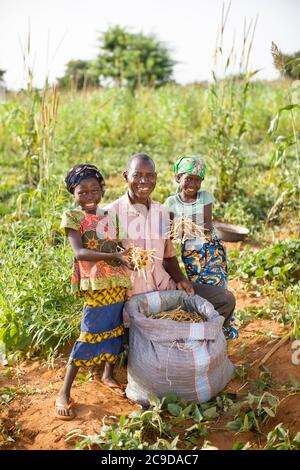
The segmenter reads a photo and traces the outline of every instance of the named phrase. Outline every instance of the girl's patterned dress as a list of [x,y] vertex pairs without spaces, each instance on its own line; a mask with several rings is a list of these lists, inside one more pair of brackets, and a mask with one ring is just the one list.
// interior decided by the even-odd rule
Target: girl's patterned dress
[[[130,277],[129,270],[117,260],[82,261],[74,260],[72,275],[72,291],[84,299],[84,306],[81,324],[81,333],[72,350],[69,361],[77,366],[90,366],[96,364],[100,364],[103,360],[115,363],[122,351],[124,330],[122,316],[122,312],[127,290],[130,286]],[[117,252],[119,232],[119,226],[117,218],[97,208],[97,214],[88,214],[79,209],[74,209],[65,212],[62,218],[61,227],[64,232],[68,228],[79,231],[84,248],[105,252]]]
[[[220,239],[213,229],[211,234],[204,240],[193,239],[185,241],[181,246],[181,255],[189,280],[197,284],[208,284],[225,288],[227,287],[227,273],[226,250]],[[181,200],[178,192],[166,200],[165,205],[174,213],[175,217],[179,217],[183,216],[192,218],[192,220],[202,227],[204,226],[204,206],[215,201],[214,197],[208,191],[199,191],[197,195],[197,200],[192,203],[186,203]]]
[[[227,288],[227,268],[226,249],[221,240],[216,234],[214,227],[209,236],[204,240],[193,239],[185,241],[181,246],[181,254],[182,260],[185,266],[186,273],[190,281],[196,284],[206,284]],[[196,202],[190,203],[186,203],[181,200],[178,191],[174,196],[170,196],[165,202],[170,211],[174,213],[175,217],[179,217],[183,216],[192,218],[193,221],[203,227],[204,225],[204,205],[215,202],[214,198],[208,191],[198,191]],[[231,318],[228,325],[223,327],[223,331],[226,339],[233,339],[238,337],[238,331],[232,326],[233,318]]]

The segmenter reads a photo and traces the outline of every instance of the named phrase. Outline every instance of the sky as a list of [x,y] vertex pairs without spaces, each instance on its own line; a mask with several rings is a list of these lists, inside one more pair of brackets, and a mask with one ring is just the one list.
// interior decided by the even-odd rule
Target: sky
[[[182,84],[211,79],[212,59],[216,43],[217,32],[220,25],[223,0],[0,0],[0,69],[6,70],[5,80],[9,89],[18,89],[25,85],[26,76],[23,57],[29,29],[30,31],[30,53],[27,58],[27,62],[33,70],[35,86],[42,86],[47,75],[51,82],[64,74],[65,65],[69,60],[78,59],[93,60],[98,53],[97,37],[110,26],[118,25],[129,28],[133,32],[153,33],[170,48],[172,56],[177,62],[174,72],[174,79]],[[249,63],[251,69],[260,69],[257,79],[275,79],[279,76],[273,66],[270,51],[271,41],[275,42],[284,53],[290,53],[300,50],[300,0],[232,0],[224,37],[224,49],[230,50],[235,35],[235,46],[238,52],[242,44],[244,17],[248,23],[259,15]],[[230,3],[225,0],[225,7]]]

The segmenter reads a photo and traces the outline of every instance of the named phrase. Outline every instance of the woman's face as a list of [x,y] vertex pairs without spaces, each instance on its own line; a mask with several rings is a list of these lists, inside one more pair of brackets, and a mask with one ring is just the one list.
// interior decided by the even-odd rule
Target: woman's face
[[131,162],[130,166],[124,173],[124,177],[127,182],[130,196],[138,201],[142,202],[147,201],[150,195],[154,189],[156,185],[157,173],[156,175],[154,164],[150,161],[142,159],[137,157]]
[[179,175],[178,174],[177,180],[180,184],[180,188],[184,195],[190,198],[195,197],[200,189],[201,188],[202,178],[199,176],[186,173],[183,174]]
[[101,200],[102,196],[102,189],[99,182],[96,178],[91,177],[83,180],[75,187],[74,192],[74,197],[76,204],[80,206],[85,212],[90,213],[95,213],[98,205]]

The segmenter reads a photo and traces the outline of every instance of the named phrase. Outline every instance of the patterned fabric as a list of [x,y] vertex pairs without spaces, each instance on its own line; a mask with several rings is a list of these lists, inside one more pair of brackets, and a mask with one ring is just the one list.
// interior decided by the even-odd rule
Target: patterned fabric
[[187,275],[190,281],[199,284],[208,284],[225,288],[227,287],[227,272],[226,249],[221,242],[220,238],[216,236],[212,236],[209,240],[203,242],[199,240],[195,242],[191,246],[191,242],[188,240],[182,245],[181,250],[182,259],[184,263]]
[[234,321],[234,317],[231,317],[227,326],[223,326],[223,332],[227,341],[230,340],[237,339],[239,338],[239,334],[237,329],[233,327]]
[[83,297],[85,301],[84,304],[84,308],[94,307],[113,304],[113,303],[122,302],[126,300],[126,288],[122,287],[113,288],[97,291],[81,291],[81,297]]
[[91,343],[91,344],[100,342],[105,339],[117,337],[124,334],[124,328],[123,326],[119,326],[113,330],[107,332],[96,334],[89,333],[85,332],[82,332],[79,337],[78,341],[84,342]]
[[[111,289],[108,291],[90,291],[82,293],[86,302],[84,307],[81,325],[81,333],[72,350],[69,361],[77,366],[90,366],[94,364],[99,364],[103,361],[108,361],[113,364],[117,362],[119,356],[123,348],[123,340],[124,330],[122,317],[125,295],[125,289],[120,288],[118,289]],[[123,301],[115,302],[116,298],[123,298]],[[90,302],[94,304],[92,307],[85,305]]]
[[206,170],[206,166],[204,161],[201,157],[194,155],[189,155],[185,156],[182,156],[175,162],[174,167],[174,171],[175,175],[186,173],[199,176],[203,179],[204,179],[205,174]]
[[72,195],[76,186],[84,179],[93,177],[97,179],[101,187],[104,187],[104,179],[102,175],[96,166],[88,164],[79,164],[70,169],[65,179],[66,188]]
[[[79,231],[82,241],[83,247],[92,250],[100,251],[106,253],[116,252],[118,248],[118,243],[120,235],[120,230],[118,218],[114,215],[105,211],[98,209],[96,214],[89,214],[78,208],[64,212],[62,217],[61,228],[65,233],[68,228]],[[82,261],[74,260],[72,272],[71,287],[73,292],[93,290],[100,290],[119,287],[130,288],[131,286],[129,269],[116,260]]]

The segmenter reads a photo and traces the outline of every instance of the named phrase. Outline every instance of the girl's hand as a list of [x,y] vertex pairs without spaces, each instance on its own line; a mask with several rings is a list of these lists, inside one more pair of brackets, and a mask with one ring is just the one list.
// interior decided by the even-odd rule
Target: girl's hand
[[128,268],[131,270],[135,269],[134,268],[133,264],[129,261],[128,256],[130,252],[131,248],[124,250],[117,253],[114,253],[114,258],[118,260]]
[[180,290],[185,290],[185,292],[189,295],[194,295],[195,293],[194,288],[190,281],[186,280],[188,279],[184,279],[176,283],[176,288]]

